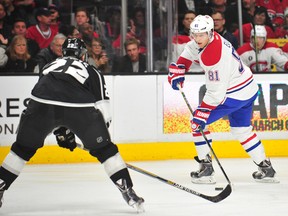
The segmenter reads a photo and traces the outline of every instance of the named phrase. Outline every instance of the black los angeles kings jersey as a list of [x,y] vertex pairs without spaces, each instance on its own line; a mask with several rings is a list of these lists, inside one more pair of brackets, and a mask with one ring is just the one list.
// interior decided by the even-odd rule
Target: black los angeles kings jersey
[[109,100],[103,76],[97,69],[91,66],[87,63],[75,58],[69,57],[62,57],[64,58],[59,58],[47,65],[43,68],[41,77],[40,77],[38,82],[35,86],[32,91],[32,99],[36,99],[37,101],[50,104],[70,106],[75,107],[79,106],[80,107],[102,100]]
[[101,111],[107,123],[110,119],[110,114],[109,97],[103,75],[94,67],[85,62],[73,57],[61,57],[48,64],[43,68],[42,73],[37,83],[32,90],[32,94],[31,99],[43,103],[56,105],[70,107],[89,107],[93,106]]

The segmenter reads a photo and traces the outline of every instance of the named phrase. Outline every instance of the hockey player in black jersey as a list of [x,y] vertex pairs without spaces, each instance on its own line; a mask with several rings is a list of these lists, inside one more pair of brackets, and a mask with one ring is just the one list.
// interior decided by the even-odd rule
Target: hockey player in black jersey
[[43,69],[42,74],[32,91],[31,99],[27,108],[21,115],[17,137],[4,161],[0,169],[0,208],[2,204],[3,194],[10,186],[19,175],[26,162],[30,160],[39,148],[43,147],[45,138],[53,131],[60,147],[68,148],[72,151],[76,147],[75,138],[75,134],[81,140],[85,148],[104,165],[105,170],[111,179],[121,192],[124,199],[131,206],[136,208],[138,212],[143,210],[144,199],[137,196],[132,188],[133,184],[129,173],[125,163],[119,153],[116,145],[111,141],[108,129],[111,119],[109,112],[109,97],[106,88],[104,77],[96,68],[87,64],[84,60],[87,51],[84,43],[81,39],[71,38],[67,38],[63,45],[63,56],[48,64]]

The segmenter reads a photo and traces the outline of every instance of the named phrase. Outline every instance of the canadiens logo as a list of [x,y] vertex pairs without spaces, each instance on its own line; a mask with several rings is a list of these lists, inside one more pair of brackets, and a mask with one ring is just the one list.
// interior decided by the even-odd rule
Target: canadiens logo
[[266,61],[259,61],[258,63],[256,62],[251,63],[250,68],[253,72],[258,72],[256,71],[261,72],[259,71],[263,72],[266,72],[272,69],[268,68],[268,62]]

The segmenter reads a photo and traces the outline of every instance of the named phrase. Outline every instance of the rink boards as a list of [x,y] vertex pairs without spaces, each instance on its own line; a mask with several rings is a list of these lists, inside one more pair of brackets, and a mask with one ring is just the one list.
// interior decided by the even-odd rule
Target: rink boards
[[[137,76],[121,75],[109,75],[105,77],[111,100],[112,125],[109,129],[113,141],[118,144],[122,155],[127,160],[152,160],[192,158],[196,155],[195,149],[191,139],[189,120],[190,114],[179,92],[172,90],[167,82],[167,76],[146,74]],[[254,75],[260,88],[258,99],[255,103],[254,115],[252,122],[255,131],[263,141],[269,157],[288,156],[288,78],[286,74],[275,74]],[[0,81],[1,90],[0,95],[0,162],[4,158],[15,139],[20,115],[28,102],[33,85],[37,82],[38,76],[1,76]],[[59,149],[56,145],[55,137],[49,136],[45,143],[45,147],[37,152],[31,163],[53,163],[91,161],[95,160],[88,153],[81,150],[71,153],[64,149]],[[247,157],[239,143],[235,141],[229,132],[229,124],[226,118],[210,126],[215,141],[212,145],[219,157]],[[184,88],[187,97],[193,108],[197,106],[205,91],[204,75],[187,75]]]

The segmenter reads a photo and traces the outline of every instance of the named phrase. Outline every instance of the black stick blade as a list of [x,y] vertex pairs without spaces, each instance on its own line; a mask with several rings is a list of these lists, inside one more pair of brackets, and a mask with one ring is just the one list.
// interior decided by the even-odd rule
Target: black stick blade
[[210,196],[203,194],[191,189],[167,179],[161,177],[155,174],[148,171],[142,169],[133,165],[126,163],[126,164],[128,168],[138,172],[140,173],[156,179],[164,183],[179,189],[207,200],[215,203],[219,202],[223,200],[231,194],[232,190],[231,186],[229,183],[222,192],[215,196]]
[[203,194],[199,195],[203,198],[215,203],[219,202],[223,200],[228,197],[231,193],[232,192],[232,188],[230,184],[228,184],[222,192],[215,196],[208,196]]

